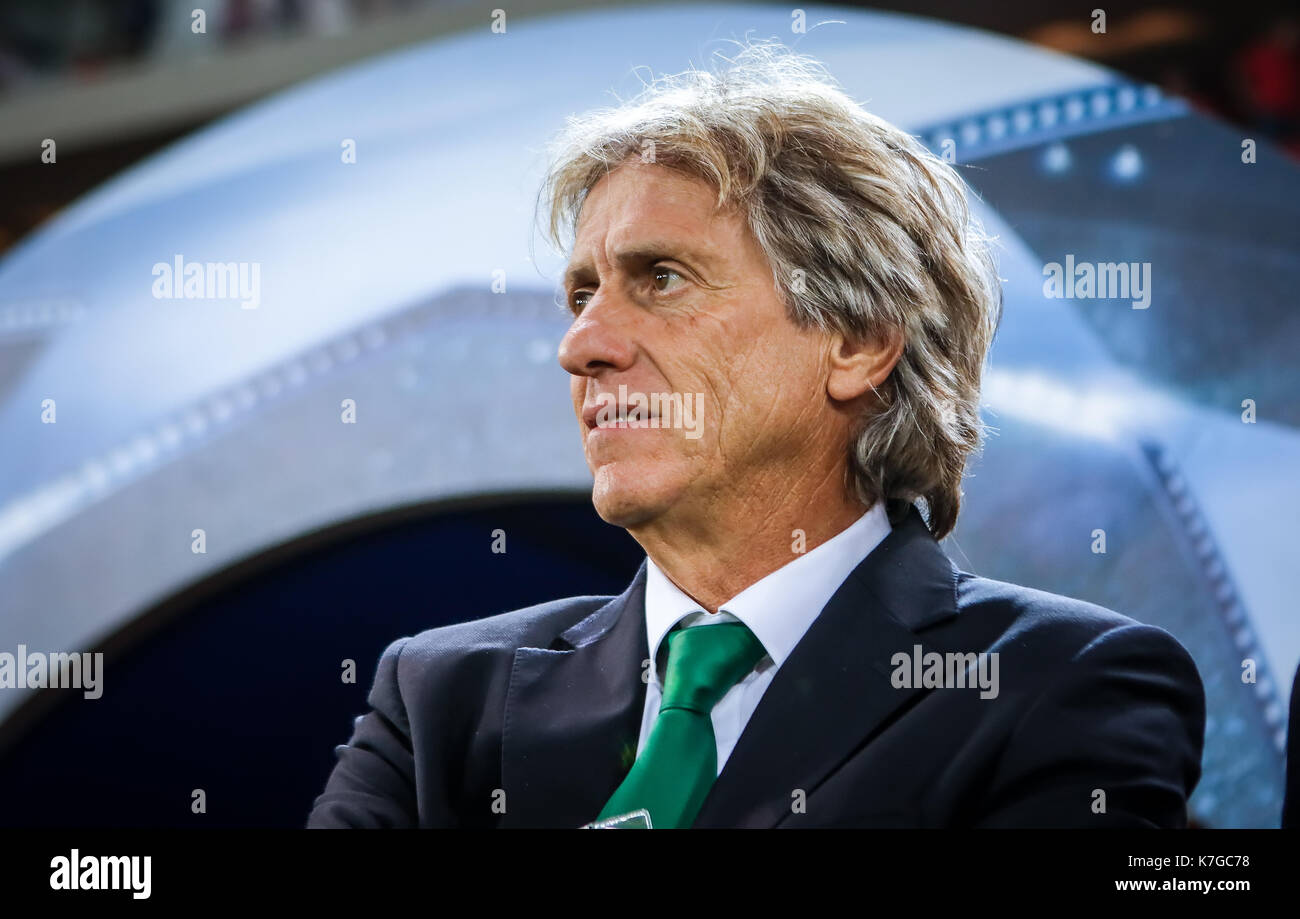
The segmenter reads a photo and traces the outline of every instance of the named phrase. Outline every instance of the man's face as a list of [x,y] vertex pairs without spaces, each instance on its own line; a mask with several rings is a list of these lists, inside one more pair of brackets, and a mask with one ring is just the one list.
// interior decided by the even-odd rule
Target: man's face
[[[615,169],[591,189],[582,208],[565,288],[575,318],[559,349],[560,364],[571,374],[571,393],[594,483],[593,501],[604,521],[631,529],[648,525],[703,526],[712,519],[734,517],[738,500],[758,513],[791,478],[805,479],[824,457],[826,440],[841,435],[828,418],[825,369],[826,337],[816,330],[801,330],[790,321],[776,291],[771,268],[741,215],[715,212],[716,194],[707,183],[660,166],[632,161]],[[677,393],[685,400],[698,400],[697,439],[686,428],[588,424],[603,395],[616,399],[621,384],[631,393]]]

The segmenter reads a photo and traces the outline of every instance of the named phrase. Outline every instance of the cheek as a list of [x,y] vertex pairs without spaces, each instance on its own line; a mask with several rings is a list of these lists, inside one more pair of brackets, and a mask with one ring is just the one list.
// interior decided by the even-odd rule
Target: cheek
[[702,393],[704,436],[685,445],[697,451],[710,442],[715,449],[732,450],[737,442],[753,437],[756,426],[789,424],[807,409],[807,403],[817,386],[818,342],[796,329],[780,327],[785,318],[779,303],[760,310],[742,299],[726,308],[690,316],[684,327],[674,329],[672,347],[664,349],[672,360],[661,368],[674,389]]
[[722,410],[722,420],[729,436],[739,431],[752,438],[762,427],[786,430],[801,424],[816,396],[819,384],[818,355],[803,340],[770,340],[740,356],[729,365],[727,376],[719,384],[727,389]]

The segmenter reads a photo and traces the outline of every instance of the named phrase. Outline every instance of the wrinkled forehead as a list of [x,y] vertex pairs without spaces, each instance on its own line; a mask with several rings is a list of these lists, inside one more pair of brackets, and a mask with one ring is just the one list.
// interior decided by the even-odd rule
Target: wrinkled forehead
[[719,206],[717,190],[703,179],[686,172],[656,164],[634,162],[619,166],[593,184],[585,197],[576,220],[569,272],[593,269],[593,258],[616,260],[618,256],[677,258],[690,257],[701,261],[714,260],[737,243],[740,236],[748,232],[748,223],[739,208]]
[[633,208],[645,219],[688,221],[698,224],[706,224],[737,213],[736,209],[721,207],[717,188],[704,178],[683,168],[659,163],[644,163],[632,158],[613,168],[594,182],[584,195],[574,226],[579,231],[599,216],[611,216]]

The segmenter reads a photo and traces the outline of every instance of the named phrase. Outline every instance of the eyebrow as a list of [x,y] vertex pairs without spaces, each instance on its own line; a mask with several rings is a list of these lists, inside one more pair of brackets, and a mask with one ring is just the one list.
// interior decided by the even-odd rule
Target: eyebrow
[[[676,241],[662,240],[650,240],[626,247],[616,252],[613,261],[621,265],[636,264],[656,259],[671,258],[704,268],[710,267],[711,261],[703,252]],[[585,260],[568,267],[563,277],[565,289],[569,289],[593,274],[591,263]]]

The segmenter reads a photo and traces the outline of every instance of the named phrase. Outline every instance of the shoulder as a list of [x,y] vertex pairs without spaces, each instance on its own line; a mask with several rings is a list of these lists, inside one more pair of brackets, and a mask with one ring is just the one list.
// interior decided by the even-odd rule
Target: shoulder
[[1185,826],[1187,800],[1200,778],[1206,711],[1204,687],[1192,657],[1171,633],[1098,604],[1050,592],[958,572],[958,615],[952,618],[947,643],[960,647],[975,642],[988,651],[992,703],[969,702],[968,722],[979,727],[967,737],[972,750],[985,751],[994,761],[973,825],[993,827],[1064,826]]
[[1188,652],[1174,636],[1159,626],[1142,623],[1121,612],[1086,600],[958,571],[956,585],[957,606],[965,628],[975,629],[1004,649],[1017,653],[1031,653],[1045,664],[1123,656],[1145,657],[1194,674],[1196,669]]
[[957,571],[955,587],[957,606],[962,616],[994,617],[1018,628],[1043,629],[1058,633],[1094,634],[1099,630],[1136,624],[1135,620],[1115,610],[1084,600],[1031,587]]
[[612,596],[589,595],[563,598],[474,620],[434,628],[393,641],[384,651],[381,664],[388,663],[404,672],[427,669],[433,666],[471,660],[491,662],[510,657],[521,647],[548,648],[560,634],[616,598]]

